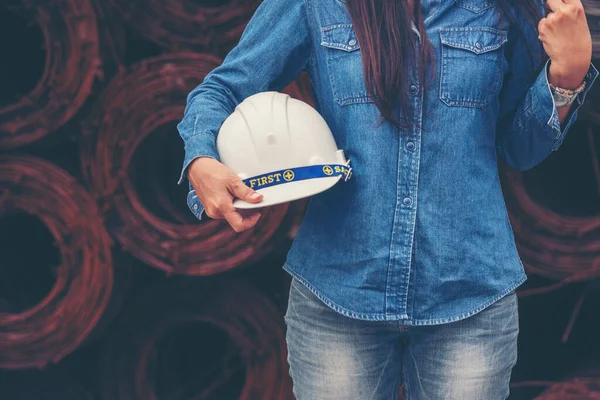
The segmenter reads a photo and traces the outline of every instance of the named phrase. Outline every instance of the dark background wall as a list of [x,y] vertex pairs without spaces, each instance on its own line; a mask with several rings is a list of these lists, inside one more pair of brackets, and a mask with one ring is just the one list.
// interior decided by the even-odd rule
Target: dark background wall
[[[270,208],[255,229],[238,235],[220,221],[196,221],[185,206],[186,186],[176,186],[183,156],[182,143],[175,127],[182,115],[186,96],[235,44],[258,2],[252,0],[175,1],[171,0],[1,0],[0,5],[0,399],[182,400],[187,399],[292,399],[285,347],[283,318],[290,279],[280,268],[301,220],[306,201]],[[600,180],[599,91],[594,88],[560,151],[532,170],[520,174],[501,165],[503,185],[519,249],[531,279],[520,289],[520,356],[513,374],[513,399],[589,399],[600,397],[600,289]],[[285,90],[291,95],[311,103],[310,85],[304,74]],[[584,1],[591,28],[600,34],[600,7],[596,1]]]

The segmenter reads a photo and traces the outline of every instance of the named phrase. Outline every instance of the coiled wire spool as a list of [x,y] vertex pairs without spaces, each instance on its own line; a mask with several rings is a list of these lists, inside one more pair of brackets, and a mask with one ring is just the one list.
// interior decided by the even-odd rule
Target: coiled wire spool
[[[552,286],[557,288],[570,282],[595,279],[600,276],[600,215],[578,216],[563,215],[548,208],[534,200],[528,192],[524,180],[524,174],[509,168],[502,168],[503,187],[506,201],[520,256],[528,272],[562,282]],[[586,102],[580,110],[577,124],[573,126],[570,135],[579,135],[589,142],[581,147],[590,151],[593,171],[598,186],[597,191],[600,196],[600,160],[597,153],[599,142],[597,137],[600,125],[600,115],[597,110],[597,105],[600,98],[600,91],[591,89],[586,98]],[[538,289],[531,289],[531,294],[535,293]]]
[[521,258],[528,272],[552,279],[574,281],[591,279],[600,276],[600,223],[600,218],[595,216],[585,217],[564,216],[546,208],[534,201],[527,192],[523,179],[523,175],[517,171],[506,169],[505,174],[507,185],[506,198],[511,217],[511,224],[515,233],[516,240]]
[[239,39],[246,25],[260,2],[259,0],[241,0],[190,2],[177,2],[166,0],[109,0],[110,5],[116,9],[138,34],[170,50],[195,49],[196,51],[211,52],[223,56]]
[[593,58],[600,58],[600,2],[596,0],[583,0],[582,2],[585,10],[589,29],[591,34],[592,40],[592,46]]
[[42,370],[8,371],[2,372],[0,390],[0,398],[8,400],[58,399],[63,400],[94,400],[89,390],[71,373],[64,368],[53,366]]
[[7,6],[39,24],[45,38],[46,63],[44,72],[36,87],[28,94],[15,103],[0,108],[0,149],[11,149],[33,142],[62,126],[78,111],[91,92],[95,78],[101,73],[101,64],[99,52],[96,16],[89,0],[44,1],[40,0],[9,0]]
[[586,14],[592,16],[600,16],[600,1],[596,0],[582,0],[582,3]]
[[109,6],[105,1],[91,0],[94,9],[97,17],[99,41],[100,55],[102,59],[102,72],[101,77],[104,84],[108,79],[113,77],[119,69],[125,64],[127,41],[124,23],[117,13],[117,11]]
[[[220,64],[220,60],[210,55],[194,53],[178,53],[158,56],[134,65],[128,70],[124,70],[111,81],[84,125],[84,137],[81,154],[84,175],[94,193],[98,194],[109,230],[123,248],[147,264],[171,273],[195,275],[209,275],[225,271],[259,257],[266,251],[265,247],[285,218],[289,205],[285,204],[265,209],[255,228],[236,234],[225,221],[206,220],[200,223],[194,219],[186,223],[169,222],[146,209],[129,176],[132,158],[139,145],[154,131],[162,126],[179,121],[183,114],[187,94],[212,70]],[[173,140],[180,140],[177,131],[172,131]],[[177,176],[172,178],[174,191]],[[185,203],[185,196],[181,196],[181,203]],[[152,175],[144,179],[155,179]]]
[[[292,399],[291,384],[288,369],[283,319],[271,301],[248,282],[229,276],[200,280],[189,278],[172,277],[169,282],[146,288],[135,296],[136,301],[130,304],[118,320],[115,328],[106,339],[100,362],[98,387],[103,400],[156,400],[160,398],[174,398],[223,399],[221,391],[230,388],[235,375],[245,370],[245,379],[238,400],[266,399],[275,400]],[[168,362],[177,356],[171,353],[161,357],[157,345],[176,331],[198,325],[211,326],[225,332],[235,345],[227,348],[219,363],[208,365],[210,369],[199,372],[184,382],[169,385],[164,376],[177,367]],[[204,334],[196,332],[193,338],[196,346]],[[194,359],[194,368],[206,362],[202,358]],[[189,356],[190,349],[186,346],[181,346]],[[215,344],[207,342],[206,347],[211,348]],[[163,393],[156,392],[161,385]]]
[[56,280],[51,292],[38,304],[21,313],[0,313],[0,368],[19,368],[42,367],[48,363],[56,363],[79,346],[94,328],[108,304],[113,284],[113,269],[109,237],[104,227],[94,200],[75,179],[59,168],[43,160],[28,156],[1,156],[0,161],[0,217],[13,212],[22,212],[37,216],[53,235],[61,254],[62,261],[56,270]]
[[592,39],[593,51],[593,58],[600,58],[600,1],[596,0],[581,0],[586,14],[587,20],[591,35]]
[[554,384],[541,394],[534,400],[600,400],[600,378],[576,378],[571,380]]
[[134,284],[134,269],[138,262],[130,254],[113,251],[112,256],[114,268],[113,267],[114,282],[107,305],[99,320],[93,329],[79,347],[80,349],[95,345],[96,342],[101,340],[121,311],[128,298]]

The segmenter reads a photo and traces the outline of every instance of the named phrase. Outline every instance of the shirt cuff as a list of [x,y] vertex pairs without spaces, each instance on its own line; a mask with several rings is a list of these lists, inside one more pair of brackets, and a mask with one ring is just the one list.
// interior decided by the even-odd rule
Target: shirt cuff
[[202,157],[207,157],[219,160],[216,144],[216,139],[213,135],[207,134],[198,134],[185,141],[185,155],[182,170],[178,181],[178,185],[182,184],[187,175],[187,169],[193,160]]
[[190,182],[189,189],[187,197],[187,203],[188,207],[197,219],[202,220],[202,214],[204,213],[205,209],[199,200],[197,195]]
[[549,126],[554,142],[552,148],[553,151],[558,149],[564,140],[567,132],[573,123],[577,120],[577,116],[579,109],[584,102],[587,94],[599,73],[593,64],[591,64],[584,78],[585,83],[585,87],[583,91],[577,95],[566,118],[562,129],[556,105],[551,91],[548,77],[550,60],[548,58],[543,71],[538,77],[534,85],[537,91],[538,95],[533,97],[538,100],[534,103],[537,110],[534,110],[534,114],[540,118],[540,122]]
[[[216,141],[215,137],[209,134],[198,134],[185,141],[185,154],[183,166],[178,184],[182,184],[187,175],[187,169],[193,160],[202,157],[207,157],[219,160],[218,153],[216,147]],[[189,187],[187,198],[187,203],[188,207],[195,217],[200,220],[205,210],[198,197],[191,183],[188,183]]]

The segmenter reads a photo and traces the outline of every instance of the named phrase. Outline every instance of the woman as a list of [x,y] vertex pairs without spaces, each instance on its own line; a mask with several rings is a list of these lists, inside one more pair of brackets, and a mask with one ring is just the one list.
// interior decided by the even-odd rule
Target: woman
[[[187,175],[209,217],[226,219],[237,232],[253,227],[260,214],[244,214],[231,207],[234,196],[258,203],[262,198],[219,162],[214,141],[221,124],[242,100],[257,92],[282,89],[306,68],[310,76],[317,108],[329,124],[338,145],[352,161],[354,178],[313,198],[283,268],[293,276],[286,318],[290,371],[297,400],[360,400],[397,399],[401,383],[408,399],[503,399],[508,396],[510,375],[516,360],[518,319],[515,289],[526,279],[508,219],[497,171],[497,157],[516,169],[525,170],[537,165],[560,146],[598,72],[591,64],[591,37],[580,0],[547,0],[547,11],[539,0],[424,0],[420,3],[396,0],[263,0],[239,42],[223,62],[189,96],[184,118],[178,127],[185,144],[185,158],[181,181]],[[561,95],[561,88],[575,91]]]

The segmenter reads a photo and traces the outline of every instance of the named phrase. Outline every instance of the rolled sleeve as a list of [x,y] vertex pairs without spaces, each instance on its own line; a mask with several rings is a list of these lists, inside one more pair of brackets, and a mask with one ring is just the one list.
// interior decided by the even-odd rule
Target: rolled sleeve
[[[185,179],[186,172],[191,162],[200,157],[207,157],[219,160],[215,139],[212,135],[206,134],[198,134],[188,139],[185,143],[185,154],[183,168],[178,183],[181,184]],[[198,197],[192,185],[188,181],[188,188],[187,203],[188,207],[197,219],[201,220],[205,210]]]
[[178,182],[180,185],[186,178],[186,174],[188,166],[196,159],[202,157],[207,157],[219,160],[218,152],[217,151],[215,137],[209,134],[197,134],[185,141],[185,153],[182,170]]
[[536,116],[541,124],[545,124],[552,129],[546,130],[549,134],[552,141],[551,151],[556,151],[562,144],[569,129],[577,119],[579,110],[584,102],[587,94],[599,73],[593,64],[591,64],[584,78],[585,86],[584,90],[578,94],[571,106],[569,113],[561,126],[557,108],[552,95],[548,78],[549,65],[551,61],[547,60],[544,70],[538,77],[532,88],[532,101],[533,115]]
[[[599,72],[591,63],[585,78],[586,87],[576,98],[561,126],[558,111],[549,85],[548,74],[551,61],[544,52],[543,46],[537,35],[537,30],[528,24],[517,11],[514,15],[518,24],[511,26],[505,55],[509,66],[499,98],[500,102],[499,113],[497,121],[496,152],[510,166],[519,170],[526,170],[532,168],[540,163],[561,146],[569,130],[577,119],[579,111]],[[540,2],[540,12],[546,12]],[[520,32],[516,25],[521,27]]]
[[[295,79],[306,67],[310,60],[312,44],[308,20],[308,3],[304,0],[263,0],[246,26],[238,44],[229,52],[221,65],[211,71],[198,86],[188,94],[183,118],[177,126],[180,135],[184,142],[185,154],[178,184],[184,183],[189,165],[198,157],[208,157],[219,160],[216,143],[218,132],[224,121],[244,99],[254,94],[266,91],[280,91]],[[199,219],[204,209],[191,185],[187,200],[189,208]]]
[[[539,164],[553,152],[559,149],[571,127],[577,119],[579,110],[583,104],[586,96],[598,75],[597,69],[591,63],[585,78],[586,87],[576,98],[572,104],[568,114],[561,127],[558,111],[548,82],[548,69],[551,61],[549,59],[544,67],[526,93],[524,99],[517,103],[517,108],[513,112],[505,114],[499,121],[497,144],[497,151],[511,167],[520,170],[527,170]],[[514,101],[513,97],[507,96],[505,101]],[[504,106],[507,110],[510,105]]]

